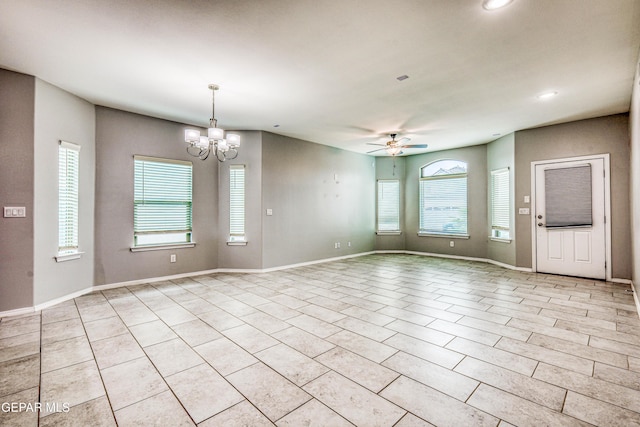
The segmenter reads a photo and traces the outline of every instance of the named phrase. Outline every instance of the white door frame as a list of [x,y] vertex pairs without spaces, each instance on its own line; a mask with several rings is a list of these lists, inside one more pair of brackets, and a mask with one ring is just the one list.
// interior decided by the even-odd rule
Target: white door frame
[[608,153],[594,155],[538,161],[531,162],[531,211],[530,209],[531,225],[532,255],[532,271],[537,272],[537,250],[536,227],[536,187],[535,170],[537,165],[552,164],[599,159],[603,159],[604,167],[605,215],[605,254],[606,260],[605,277],[607,281],[612,281],[611,260],[611,203],[610,180],[610,155]]

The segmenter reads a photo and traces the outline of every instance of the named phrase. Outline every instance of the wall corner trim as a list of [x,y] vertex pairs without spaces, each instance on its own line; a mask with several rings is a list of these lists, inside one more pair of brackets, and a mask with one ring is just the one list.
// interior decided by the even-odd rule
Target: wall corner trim
[[630,281],[631,288],[632,290],[635,303],[637,310],[638,316],[640,319],[640,300],[636,291],[633,281]]

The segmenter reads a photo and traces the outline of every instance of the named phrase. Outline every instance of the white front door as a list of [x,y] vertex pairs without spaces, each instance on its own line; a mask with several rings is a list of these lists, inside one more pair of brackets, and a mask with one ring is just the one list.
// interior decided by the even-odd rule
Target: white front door
[[601,279],[606,279],[606,250],[604,158],[594,158],[585,160],[563,161],[535,165],[535,198],[534,225],[536,232],[536,270],[540,272]]

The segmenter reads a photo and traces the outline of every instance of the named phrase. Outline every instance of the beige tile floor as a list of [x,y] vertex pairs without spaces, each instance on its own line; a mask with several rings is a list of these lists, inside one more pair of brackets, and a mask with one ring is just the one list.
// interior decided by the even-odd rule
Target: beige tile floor
[[[517,272],[486,264],[407,255],[375,255],[264,274],[219,274],[113,289],[86,295],[31,315],[0,319],[0,425],[21,426],[87,425],[245,426],[510,426],[640,425],[640,324],[629,286],[574,278]],[[10,404],[41,404],[41,411],[11,409]]]

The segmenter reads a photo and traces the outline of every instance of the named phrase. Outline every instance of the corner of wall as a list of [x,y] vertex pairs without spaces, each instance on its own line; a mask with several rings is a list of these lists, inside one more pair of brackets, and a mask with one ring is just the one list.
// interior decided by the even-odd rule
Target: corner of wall
[[[632,246],[631,250],[632,258],[632,266],[631,277],[634,284],[640,283],[640,175],[640,57],[636,65],[636,70],[634,79],[630,109],[630,117],[629,121],[631,154],[630,159],[630,191],[629,195],[631,204],[630,209],[631,222],[630,226],[631,230],[631,238]],[[638,307],[638,311],[640,311],[637,294],[634,293]]]
[[510,204],[509,208],[511,213],[510,226],[511,242],[494,241],[488,238],[487,249],[487,258],[501,264],[516,266],[516,259],[517,235],[515,227],[516,221],[516,207],[517,201],[515,197],[515,134],[511,133],[501,137],[487,145],[487,227],[486,226],[487,236],[491,236],[491,171],[505,168],[509,168],[510,195]]
[[[95,182],[95,109],[94,105],[72,94],[36,78],[34,128],[34,305],[38,306],[70,294],[76,293],[93,286],[94,272],[94,232]],[[80,145],[79,226],[79,249],[84,253],[79,259],[58,264],[54,259],[58,249],[58,217],[51,214],[58,211],[58,148],[60,139]]]

